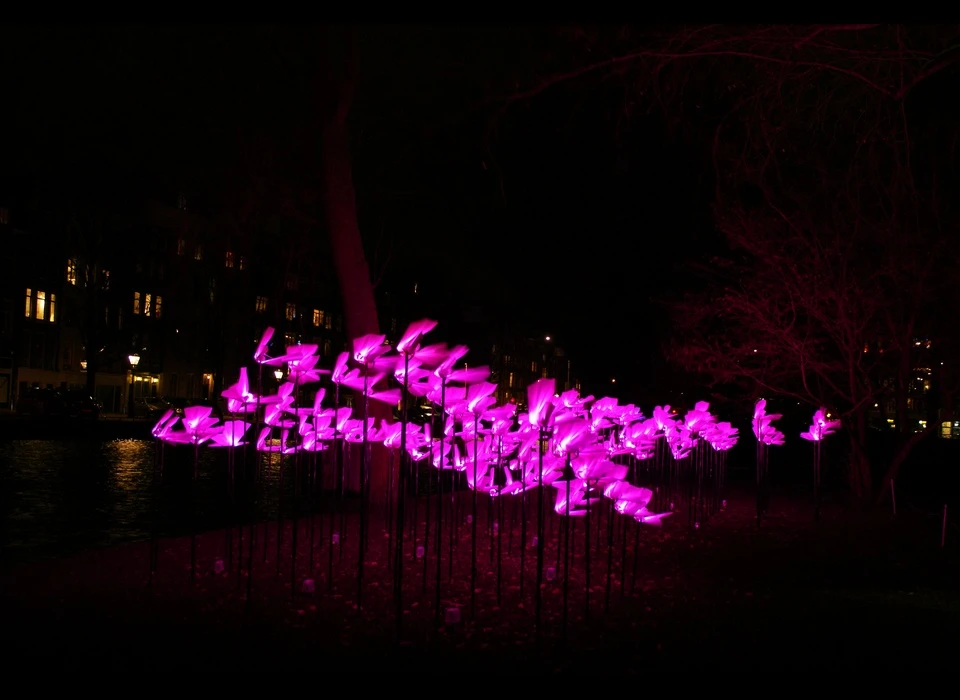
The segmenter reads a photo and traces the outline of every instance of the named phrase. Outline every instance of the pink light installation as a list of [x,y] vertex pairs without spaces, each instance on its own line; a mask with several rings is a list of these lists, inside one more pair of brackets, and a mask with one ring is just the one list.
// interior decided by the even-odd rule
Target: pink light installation
[[820,408],[814,413],[811,426],[807,431],[799,433],[801,438],[813,442],[814,452],[813,468],[814,472],[814,517],[818,520],[820,516],[821,502],[820,484],[821,476],[821,445],[824,438],[832,434],[841,427],[841,420],[830,420],[830,415],[825,408]]
[[[169,412],[152,428],[160,444],[225,447],[230,452],[248,445],[259,453],[274,453],[280,461],[280,480],[288,470],[296,483],[312,481],[325,456],[333,465],[333,490],[339,497],[330,513],[328,587],[332,586],[335,546],[342,559],[345,536],[344,479],[351,444],[360,447],[360,531],[358,535],[357,606],[361,610],[369,513],[369,448],[377,442],[390,452],[386,516],[399,630],[406,541],[412,543],[408,557],[422,557],[424,591],[427,584],[427,560],[436,557],[436,617],[445,609],[440,593],[445,521],[450,529],[448,563],[452,577],[455,534],[459,524],[455,482],[462,479],[471,493],[471,591],[477,591],[478,496],[482,493],[492,504],[488,509],[488,537],[492,563],[494,537],[503,540],[503,501],[520,501],[520,598],[524,599],[529,491],[538,490],[536,514],[536,599],[538,632],[548,518],[561,517],[562,527],[556,528],[557,566],[551,568],[564,587],[564,621],[569,577],[569,551],[574,522],[583,520],[585,533],[586,611],[589,615],[590,515],[607,515],[607,603],[609,607],[615,515],[623,516],[639,534],[639,526],[660,527],[679,499],[689,504],[691,524],[696,527],[717,507],[709,502],[707,485],[712,483],[717,500],[722,488],[726,453],[738,442],[737,429],[713,415],[707,402],[699,402],[681,418],[668,406],[656,406],[648,419],[636,405],[620,405],[614,397],[581,397],[575,389],[557,393],[555,379],[540,379],[527,386],[527,412],[517,415],[515,403],[497,405],[489,368],[462,366],[467,346],[423,345],[423,338],[437,326],[428,318],[410,325],[393,349],[380,334],[359,337],[326,368],[321,368],[316,345],[292,345],[275,357],[268,354],[274,331],[268,327],[252,355],[260,371],[255,392],[246,367],[240,368],[237,381],[222,392],[230,417],[221,424],[208,406],[187,406],[181,420]],[[765,402],[759,401],[752,424],[759,446],[783,445],[783,435],[771,425],[778,416],[765,414]],[[436,510],[431,510],[432,497],[418,498],[418,464],[427,464],[437,481]],[[369,400],[400,406],[400,422],[378,421],[368,414]],[[263,366],[285,368],[287,380],[271,395],[264,395]],[[805,439],[821,440],[838,426],[819,411]],[[422,427],[411,422],[407,412],[411,399],[429,403],[431,419]],[[333,386],[332,407],[323,406],[328,394],[322,387],[301,403],[303,386],[326,380]],[[364,403],[357,411],[339,405],[341,388],[358,392]],[[421,547],[416,509],[419,500],[426,500],[427,521]],[[294,538],[290,594],[302,590],[296,579],[297,556]],[[313,581],[313,518],[311,514],[309,579]],[[290,510],[296,538],[299,501],[295,498]],[[500,598],[502,553],[498,543],[497,594]],[[626,524],[622,536],[621,570],[626,568]],[[412,498],[415,515],[409,529],[405,506]],[[552,488],[552,509],[544,508],[544,487]],[[278,553],[280,536],[286,504],[278,514]],[[634,541],[634,580],[638,558]],[[450,485],[449,499],[444,494],[446,480]],[[248,595],[252,555],[248,562]]]

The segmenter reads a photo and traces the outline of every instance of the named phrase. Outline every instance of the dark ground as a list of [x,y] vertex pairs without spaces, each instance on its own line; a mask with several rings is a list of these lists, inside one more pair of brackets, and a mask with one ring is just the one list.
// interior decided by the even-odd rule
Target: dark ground
[[[356,525],[349,527],[342,563],[335,564],[333,593],[326,592],[327,549],[316,553],[316,593],[290,596],[289,521],[280,576],[276,575],[275,524],[270,524],[267,563],[263,563],[262,528],[256,541],[252,601],[248,607],[236,573],[215,575],[211,566],[224,550],[224,533],[207,533],[198,538],[199,583],[189,585],[190,538],[161,541],[159,572],[152,587],[146,587],[149,545],[145,542],[7,570],[1,574],[4,660],[13,668],[90,670],[99,668],[264,671],[299,668],[378,672],[422,668],[428,672],[484,671],[497,674],[565,671],[609,673],[688,669],[769,670],[850,669],[854,663],[889,663],[895,669],[952,669],[960,646],[955,635],[960,616],[956,530],[951,526],[946,549],[940,549],[940,519],[909,512],[894,518],[887,511],[847,512],[828,507],[820,524],[813,524],[808,500],[773,496],[771,517],[760,532],[755,524],[752,495],[743,493],[696,532],[680,514],[661,530],[641,530],[638,578],[632,583],[634,530],[628,528],[625,593],[621,598],[619,539],[614,546],[610,610],[604,613],[606,578],[606,525],[600,521],[601,547],[593,553],[590,618],[584,620],[583,520],[577,521],[577,557],[571,578],[569,644],[560,644],[561,583],[544,583],[544,638],[538,653],[533,634],[534,547],[528,550],[525,598],[521,604],[517,583],[519,526],[507,557],[508,527],[504,526],[504,579],[502,607],[496,606],[496,558],[491,566],[484,515],[480,516],[479,573],[476,621],[470,622],[470,527],[462,525],[452,585],[443,564],[443,606],[460,606],[463,624],[437,627],[433,622],[435,562],[431,556],[426,595],[422,587],[422,565],[410,562],[405,570],[404,644],[395,644],[391,576],[385,565],[386,537],[380,528],[373,529],[363,615],[356,614]],[[301,527],[298,581],[307,576],[307,527]],[[547,537],[546,566],[556,564],[556,534]]]

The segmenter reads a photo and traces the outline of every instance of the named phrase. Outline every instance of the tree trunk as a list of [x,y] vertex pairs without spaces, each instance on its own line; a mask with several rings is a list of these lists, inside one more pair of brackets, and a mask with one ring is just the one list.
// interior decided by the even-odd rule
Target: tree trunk
[[937,428],[937,424],[933,423],[922,431],[913,433],[907,441],[903,443],[896,453],[883,479],[880,493],[877,499],[877,505],[881,504],[890,492],[890,485],[897,477],[900,469],[903,463],[916,444],[928,436],[933,434]]
[[853,426],[849,434],[850,449],[849,484],[854,499],[859,502],[868,499],[872,494],[872,482],[870,458],[866,451],[866,441],[867,417],[866,412],[861,410],[855,417]]
[[[358,224],[349,147],[349,134],[346,122],[352,85],[341,86],[337,108],[322,128],[320,147],[321,174],[324,197],[324,216],[331,242],[332,254],[342,299],[347,334],[350,339],[367,334],[379,333],[379,324],[373,289]],[[382,502],[386,496],[387,462],[385,451],[375,445],[370,466],[370,498],[376,503]],[[351,459],[348,486],[359,487],[359,451],[355,459]],[[377,402],[370,402],[371,415],[380,419],[390,416],[389,407]],[[357,395],[354,400],[354,417],[360,417],[364,398]]]
[[325,199],[325,217],[331,241],[333,258],[343,302],[347,335],[352,338],[366,334],[379,332],[379,324],[372,285],[358,225],[346,125],[335,123],[324,126],[321,142],[321,153]]

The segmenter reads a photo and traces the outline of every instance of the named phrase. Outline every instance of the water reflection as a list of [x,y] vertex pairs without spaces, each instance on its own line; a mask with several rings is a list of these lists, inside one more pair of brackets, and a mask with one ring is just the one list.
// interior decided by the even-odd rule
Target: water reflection
[[[67,554],[80,550],[147,538],[154,524],[162,537],[189,533],[193,518],[200,530],[219,527],[227,523],[232,509],[228,495],[226,450],[201,450],[197,480],[193,479],[193,448],[164,446],[162,479],[154,476],[159,453],[154,441],[129,439],[105,441],[77,440],[24,440],[0,442],[0,516],[4,522],[0,532],[0,560],[5,564]],[[273,518],[276,513],[279,455],[266,455],[271,461],[263,473],[267,488],[258,491],[252,488],[252,479],[242,480],[243,473],[254,474],[254,453],[237,452],[234,458],[239,480],[232,512],[241,517]]]

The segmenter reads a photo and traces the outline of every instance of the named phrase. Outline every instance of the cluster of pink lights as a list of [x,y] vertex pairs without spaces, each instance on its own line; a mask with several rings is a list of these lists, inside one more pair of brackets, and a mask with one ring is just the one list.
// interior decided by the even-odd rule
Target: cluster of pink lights
[[766,414],[766,400],[760,399],[755,406],[752,423],[753,432],[758,442],[764,445],[773,445],[780,446],[785,444],[785,435],[773,426],[773,421],[778,420],[782,417],[782,414]]
[[[699,402],[681,418],[675,418],[669,406],[656,407],[647,419],[636,405],[619,405],[615,398],[581,397],[575,389],[557,394],[554,379],[540,379],[527,388],[527,412],[518,414],[515,404],[497,405],[488,367],[454,369],[467,352],[466,346],[425,345],[422,338],[436,326],[436,321],[424,320],[411,324],[393,351],[383,335],[366,335],[353,341],[353,352],[339,354],[331,370],[318,369],[317,345],[288,346],[282,356],[269,357],[266,352],[274,331],[268,327],[253,356],[259,366],[286,367],[289,380],[280,385],[275,395],[258,395],[251,391],[246,367],[240,368],[239,381],[222,392],[231,414],[256,414],[263,408],[262,428],[255,437],[258,451],[309,452],[329,449],[338,440],[348,443],[377,442],[394,451],[404,448],[412,461],[428,460],[435,469],[464,472],[469,487],[494,497],[512,495],[541,486],[556,488],[555,512],[580,516],[603,497],[612,500],[617,512],[656,526],[668,514],[648,511],[653,491],[627,483],[628,468],[615,460],[626,455],[642,461],[654,457],[658,440],[663,438],[676,461],[687,457],[701,440],[717,451],[727,451],[737,443],[738,430],[710,413],[708,402]],[[443,435],[433,436],[430,425],[402,424],[354,416],[351,407],[324,408],[325,389],[319,389],[311,406],[294,405],[300,387],[318,381],[327,374],[335,387],[361,392],[369,400],[396,405],[402,398],[401,388],[383,388],[390,376],[414,397],[425,397],[443,413]],[[169,410],[153,428],[153,436],[170,443],[241,447],[253,423],[232,419],[219,424],[210,407],[193,406],[185,408],[182,420]],[[753,429],[759,443],[782,446],[785,436],[771,425],[780,415],[766,415],[763,399],[754,411]],[[837,421],[827,421],[821,409],[804,439],[819,440],[840,425]],[[279,430],[279,441],[270,438]]]
[[828,415],[822,407],[814,413],[813,421],[808,431],[800,433],[800,436],[804,439],[811,441],[818,442],[823,440],[827,436],[834,433],[841,425],[840,420],[828,420]]

